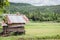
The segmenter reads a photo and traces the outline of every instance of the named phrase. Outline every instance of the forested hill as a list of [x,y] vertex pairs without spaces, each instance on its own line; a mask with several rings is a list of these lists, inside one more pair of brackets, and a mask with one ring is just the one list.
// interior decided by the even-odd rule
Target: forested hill
[[28,18],[33,20],[35,21],[39,20],[37,21],[53,21],[58,20],[59,22],[60,18],[60,5],[50,6],[34,6],[30,4],[24,3],[10,3],[10,5],[9,9],[11,13],[19,12],[25,14]]
[[9,3],[12,5],[19,6],[33,6],[31,4],[25,3],[11,3],[13,2]]

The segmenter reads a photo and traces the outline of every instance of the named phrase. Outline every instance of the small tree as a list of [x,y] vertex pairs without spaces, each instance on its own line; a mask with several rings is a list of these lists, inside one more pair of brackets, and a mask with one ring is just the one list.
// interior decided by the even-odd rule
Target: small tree
[[2,14],[6,12],[6,7],[10,5],[9,4],[8,0],[0,0],[0,22],[3,18]]
[[8,0],[0,0],[0,14],[4,13],[5,9],[9,4]]

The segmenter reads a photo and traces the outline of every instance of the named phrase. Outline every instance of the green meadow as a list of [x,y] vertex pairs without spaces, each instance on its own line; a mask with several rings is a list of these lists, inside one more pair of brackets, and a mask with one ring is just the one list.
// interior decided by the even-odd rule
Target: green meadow
[[[27,39],[28,40],[30,38],[34,38],[34,40],[37,39],[58,39],[56,40],[60,39],[60,23],[48,22],[30,22],[26,24],[25,27],[26,34],[24,35],[25,34],[14,36],[16,35],[12,35],[7,37],[0,37],[0,40],[20,40],[20,38],[23,39]],[[1,26],[0,28],[2,28]]]

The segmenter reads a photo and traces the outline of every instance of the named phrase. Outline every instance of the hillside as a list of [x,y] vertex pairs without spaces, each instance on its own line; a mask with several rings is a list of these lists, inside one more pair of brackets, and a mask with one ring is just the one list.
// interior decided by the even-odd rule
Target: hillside
[[11,3],[13,2],[9,3],[12,5],[19,6],[33,6],[31,4],[25,3]]
[[56,20],[60,20],[60,5],[50,6],[34,6],[30,4],[24,3],[10,3],[10,7],[6,9],[10,9],[8,10],[12,13],[19,12],[25,14],[28,18],[33,20],[35,21],[39,20],[37,21],[50,21],[54,20],[52,21]]

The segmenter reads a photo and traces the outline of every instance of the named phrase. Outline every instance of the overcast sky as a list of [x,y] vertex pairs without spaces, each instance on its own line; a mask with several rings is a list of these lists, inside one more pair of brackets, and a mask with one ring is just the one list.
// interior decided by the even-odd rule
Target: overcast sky
[[37,6],[48,5],[60,5],[60,0],[8,0],[11,2],[22,3],[29,3]]

